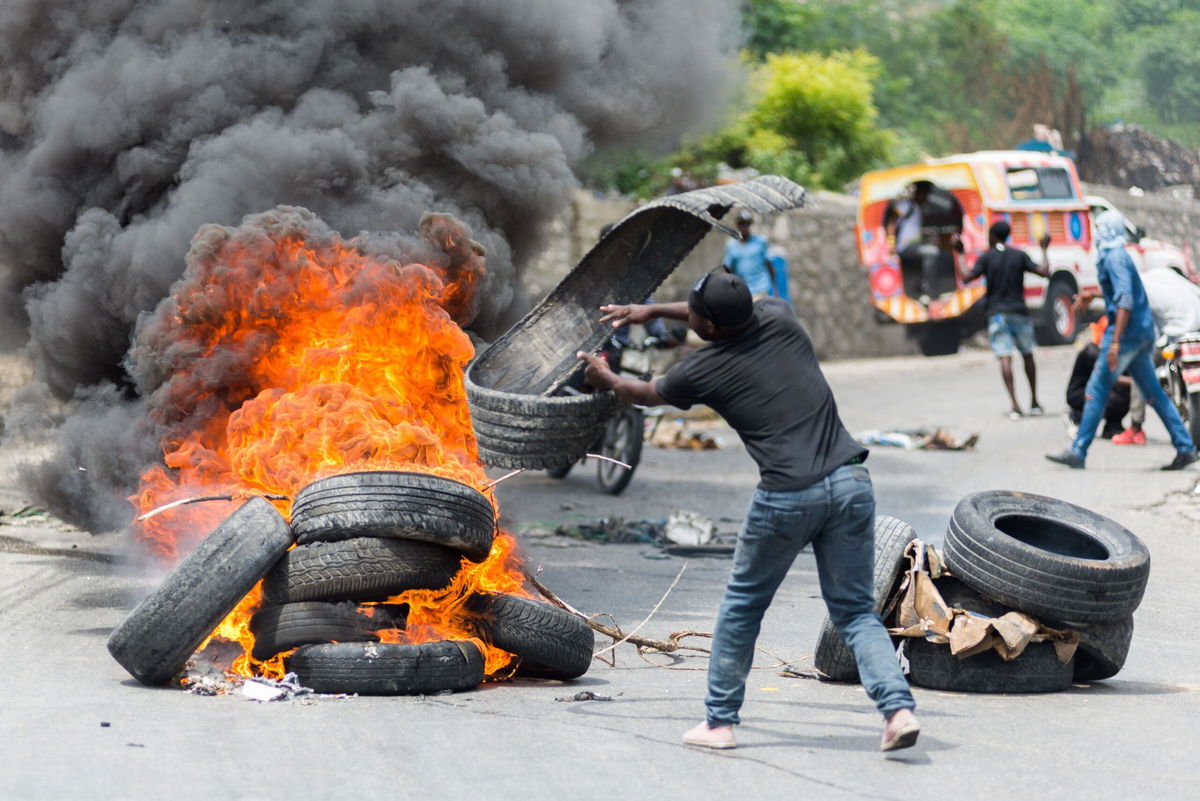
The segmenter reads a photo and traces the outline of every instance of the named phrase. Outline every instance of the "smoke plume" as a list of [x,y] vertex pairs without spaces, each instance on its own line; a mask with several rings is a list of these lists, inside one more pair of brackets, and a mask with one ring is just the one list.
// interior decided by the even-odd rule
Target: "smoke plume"
[[54,458],[25,472],[26,489],[58,515],[92,531],[117,529],[129,521],[128,495],[141,469],[162,457],[127,357],[140,318],[151,315],[181,277],[191,239],[204,224],[236,225],[246,216],[284,205],[306,208],[340,235],[370,237],[376,232],[414,232],[426,211],[449,213],[462,220],[487,252],[487,278],[470,328],[486,340],[501,332],[529,303],[520,295],[519,268],[536,253],[549,220],[563,207],[584,159],[616,148],[669,146],[720,109],[736,42],[736,4],[729,0],[300,0],[6,0],[0,20],[0,322],[5,342],[26,346],[43,391],[69,403]]

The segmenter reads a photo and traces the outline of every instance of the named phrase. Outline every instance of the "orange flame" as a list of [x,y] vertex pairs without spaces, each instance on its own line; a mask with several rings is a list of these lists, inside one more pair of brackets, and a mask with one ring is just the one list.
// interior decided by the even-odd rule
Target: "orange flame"
[[[474,348],[459,324],[469,321],[475,292],[484,277],[483,256],[462,224],[445,215],[428,215],[422,224],[424,263],[403,263],[373,255],[365,242],[339,238],[304,210],[281,207],[233,229],[211,225],[200,230],[189,253],[187,273],[139,336],[135,348],[165,357],[160,384],[148,395],[149,422],[160,431],[164,462],[145,471],[132,501],[140,514],[189,496],[228,495],[240,500],[259,493],[291,497],[308,483],[333,474],[364,470],[416,470],[460,481],[490,494],[470,423],[462,374]],[[510,537],[500,536],[485,563],[466,563],[449,588],[432,593],[406,593],[399,599],[411,606],[409,637],[467,636],[458,607],[470,592],[502,588],[522,593],[519,565]],[[164,511],[135,528],[135,538],[167,561],[177,561],[236,507],[227,503],[196,503]],[[260,603],[256,587],[212,635],[242,643],[246,653],[233,668],[240,675],[282,675],[282,658],[263,664],[250,659],[249,617]],[[487,647],[489,668],[499,669],[512,657]],[[286,515],[287,502],[276,502]]]

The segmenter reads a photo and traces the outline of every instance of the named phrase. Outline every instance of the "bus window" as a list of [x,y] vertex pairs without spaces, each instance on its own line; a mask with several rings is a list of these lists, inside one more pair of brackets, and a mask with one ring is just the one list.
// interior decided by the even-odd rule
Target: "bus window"
[[1072,199],[1076,196],[1067,169],[1045,167],[1041,168],[1009,168],[1006,176],[1011,195],[1014,200]]

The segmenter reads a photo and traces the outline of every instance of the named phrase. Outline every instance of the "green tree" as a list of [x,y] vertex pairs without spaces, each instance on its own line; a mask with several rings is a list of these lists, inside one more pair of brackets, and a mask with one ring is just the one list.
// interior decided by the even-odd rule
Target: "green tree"
[[823,55],[812,53],[771,54],[752,74],[747,94],[751,106],[723,137],[732,147],[727,154],[730,162],[786,175],[815,186],[836,188],[886,159],[893,139],[877,126],[877,112],[872,99],[873,80],[878,76],[879,61],[863,50]]
[[1154,99],[1158,116],[1165,124],[1200,122],[1200,85],[1195,78],[1200,72],[1200,54],[1195,43],[1200,40],[1200,11],[1184,10],[1171,14],[1164,26],[1142,29],[1147,33],[1140,56],[1140,76],[1146,95]]

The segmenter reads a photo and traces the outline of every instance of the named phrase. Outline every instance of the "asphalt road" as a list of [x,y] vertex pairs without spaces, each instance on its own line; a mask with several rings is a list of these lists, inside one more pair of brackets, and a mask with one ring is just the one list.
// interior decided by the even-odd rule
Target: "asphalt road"
[[[527,680],[492,684],[468,693],[430,697],[324,699],[257,703],[237,694],[212,697],[139,686],[105,652],[107,633],[156,582],[129,565],[120,533],[91,537],[47,518],[11,516],[23,501],[12,488],[0,492],[0,710],[0,799],[319,799],[332,797],[546,799],[798,797],[816,799],[1173,799],[1193,796],[1200,772],[1194,756],[1200,695],[1193,583],[1200,502],[1191,492],[1199,472],[1160,473],[1172,452],[1158,420],[1148,421],[1149,447],[1094,446],[1087,471],[1069,471],[1046,462],[1041,454],[1065,446],[1061,397],[1073,352],[1058,348],[1039,352],[1047,417],[1010,422],[994,361],[980,350],[938,359],[910,358],[833,363],[825,367],[850,430],[944,427],[952,436],[981,435],[973,451],[939,452],[875,448],[869,459],[880,512],[902,517],[936,545],[958,500],[972,490],[1017,489],[1063,498],[1109,515],[1145,539],[1154,564],[1127,665],[1114,679],[1049,695],[970,695],[914,689],[924,727],[918,748],[889,758],[876,751],[882,724],[860,687],[780,676],[779,663],[807,668],[823,615],[810,554],[800,556],[764,624],[736,751],[713,754],[686,749],[678,739],[703,713],[704,658],[639,657],[628,644],[617,649],[614,667],[596,661],[586,677],[568,684]],[[720,451],[673,451],[649,447],[629,489],[619,499],[600,493],[588,464],[561,481],[526,473],[501,484],[501,508],[529,563],[562,598],[589,613],[608,613],[628,631],[647,616],[686,562],[649,545],[584,542],[548,533],[600,518],[660,519],[680,508],[711,515],[725,534],[734,532],[756,477],[746,453],[726,430]],[[710,631],[730,561],[711,557],[690,559],[677,585],[638,633],[657,638],[682,630]],[[584,690],[610,701],[559,701]]]

